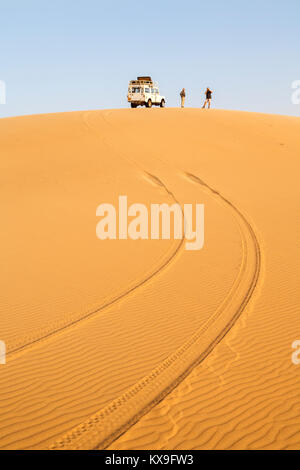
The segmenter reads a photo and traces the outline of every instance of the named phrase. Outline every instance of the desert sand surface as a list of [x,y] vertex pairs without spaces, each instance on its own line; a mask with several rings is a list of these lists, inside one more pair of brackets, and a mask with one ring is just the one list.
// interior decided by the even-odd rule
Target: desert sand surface
[[[0,339],[7,344],[7,363],[0,366],[0,449],[300,449],[300,367],[292,363],[292,343],[300,337],[300,219],[299,214],[300,118],[228,111],[191,109],[125,109],[28,116],[0,120],[1,291]],[[187,251],[183,240],[99,240],[96,236],[96,208],[102,203],[118,204],[119,195],[127,195],[129,203],[205,204],[205,243],[202,251]]]

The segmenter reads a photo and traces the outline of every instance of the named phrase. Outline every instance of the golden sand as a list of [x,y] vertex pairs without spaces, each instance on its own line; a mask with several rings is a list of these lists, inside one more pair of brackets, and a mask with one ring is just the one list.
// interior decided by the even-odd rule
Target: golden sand
[[[190,109],[139,109],[57,114],[4,119],[0,120],[1,290],[0,338],[7,345],[7,364],[0,366],[0,449],[90,449],[300,449],[300,367],[291,363],[292,343],[300,337],[300,243],[299,195],[300,118],[247,113]],[[202,251],[186,251],[181,240],[99,240],[96,236],[96,207],[105,202],[117,205],[119,195],[126,195],[131,203],[205,203],[205,245]]]

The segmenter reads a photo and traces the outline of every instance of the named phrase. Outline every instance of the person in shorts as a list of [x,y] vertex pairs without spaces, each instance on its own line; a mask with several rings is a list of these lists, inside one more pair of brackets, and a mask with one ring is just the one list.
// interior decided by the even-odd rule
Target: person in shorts
[[181,108],[184,108],[186,94],[185,89],[184,87],[180,93],[181,101]]
[[205,93],[206,98],[204,103],[203,108],[204,109],[206,108],[206,104],[208,104],[208,109],[210,109],[211,105],[212,93],[213,93],[208,87]]

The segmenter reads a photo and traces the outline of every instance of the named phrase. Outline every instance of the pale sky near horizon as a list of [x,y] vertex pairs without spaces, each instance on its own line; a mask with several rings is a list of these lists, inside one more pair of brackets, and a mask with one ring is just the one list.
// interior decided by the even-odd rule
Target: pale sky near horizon
[[6,82],[6,104],[0,104],[0,117],[30,114],[93,109],[128,108],[126,97],[129,80],[139,75],[151,75],[153,79],[159,82],[161,94],[166,95],[167,106],[179,106],[179,91],[185,86],[187,93],[186,107],[200,107],[203,102],[205,88],[209,85],[214,91],[213,106],[217,108],[293,115],[300,116],[300,105],[292,104],[292,83],[300,78],[300,0],[212,0],[208,1],[188,0],[184,2],[165,0],[142,1],[98,0],[12,0],[6,1],[0,0],[1,27],[0,32],[0,81]]

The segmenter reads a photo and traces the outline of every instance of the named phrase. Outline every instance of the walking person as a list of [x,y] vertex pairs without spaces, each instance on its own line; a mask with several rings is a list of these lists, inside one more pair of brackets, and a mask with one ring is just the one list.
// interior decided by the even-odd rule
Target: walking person
[[185,94],[185,89],[184,87],[180,93],[181,101],[181,108],[184,108],[186,93]]
[[208,109],[212,108],[211,107],[212,92],[213,93],[208,87],[205,93],[206,98],[204,103],[203,108],[204,109],[206,108],[206,104],[208,104]]

